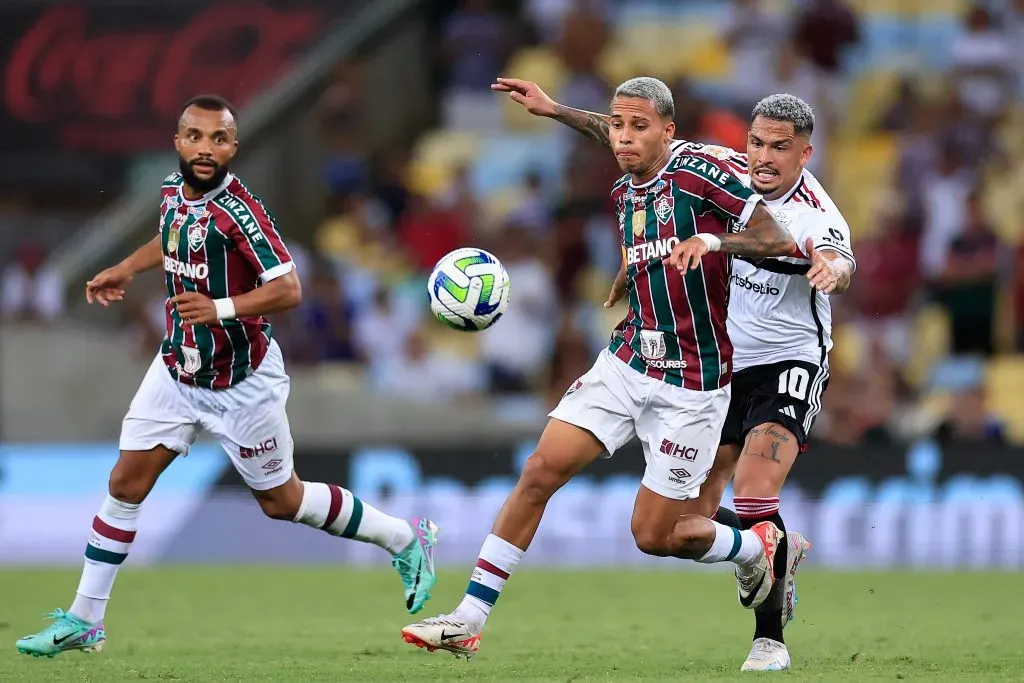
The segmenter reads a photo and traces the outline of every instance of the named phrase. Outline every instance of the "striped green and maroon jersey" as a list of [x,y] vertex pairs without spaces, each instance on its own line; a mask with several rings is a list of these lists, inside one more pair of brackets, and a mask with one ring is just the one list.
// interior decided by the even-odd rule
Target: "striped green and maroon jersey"
[[290,272],[294,265],[273,218],[261,201],[237,178],[229,173],[221,185],[197,200],[186,200],[182,193],[183,179],[175,172],[163,181],[159,228],[162,242],[168,299],[166,306],[166,333],[161,352],[170,373],[179,382],[212,389],[224,389],[235,385],[253,373],[263,360],[271,339],[271,326],[264,317],[239,318],[208,325],[184,327],[170,298],[185,292],[197,292],[213,299],[237,296]]
[[613,354],[639,372],[677,386],[700,391],[716,390],[730,383],[732,346],[727,333],[726,322],[731,262],[727,254],[720,252],[705,254],[698,267],[684,275],[662,263],[676,244],[700,232],[719,234],[744,225],[761,197],[744,185],[715,157],[691,151],[682,151],[671,158],[667,166],[649,182],[637,187],[626,175],[613,186],[612,197],[617,212],[627,275],[629,312],[620,327],[622,334],[613,336],[609,349]]

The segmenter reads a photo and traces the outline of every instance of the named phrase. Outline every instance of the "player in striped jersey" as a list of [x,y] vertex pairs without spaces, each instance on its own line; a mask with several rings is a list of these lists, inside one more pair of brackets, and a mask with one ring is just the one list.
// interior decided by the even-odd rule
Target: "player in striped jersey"
[[[615,451],[636,436],[642,441],[647,466],[635,502],[631,527],[638,547],[645,553],[710,563],[730,561],[759,578],[741,587],[741,603],[754,608],[767,596],[773,583],[774,554],[783,534],[768,521],[741,532],[697,514],[684,515],[689,500],[696,498],[713,462],[729,402],[733,355],[726,329],[730,253],[756,258],[793,253],[797,246],[786,230],[777,224],[759,196],[734,177],[716,158],[699,153],[672,155],[674,105],[668,86],[654,78],[637,78],[619,85],[611,106],[611,143],[621,169],[627,173],[612,189],[626,262],[629,311],[622,337],[613,340],[589,371],[572,385],[550,416],[550,420],[482,548],[463,601],[454,611],[403,628],[403,639],[418,646],[469,656],[477,651],[485,622],[503,586],[534,537],[549,498],[592,460]],[[740,232],[728,232],[731,222],[746,228]],[[679,262],[679,268],[668,266],[670,254]]]
[[184,105],[175,138],[180,170],[164,181],[157,236],[118,265],[100,273],[86,285],[87,301],[105,306],[122,299],[124,290],[136,274],[162,265],[167,279],[166,337],[133,400],[122,425],[119,458],[109,478],[109,492],[94,520],[85,553],[85,565],[76,596],[68,612],[56,609],[46,630],[18,640],[17,649],[26,654],[51,657],[65,650],[99,651],[106,640],[104,615],[116,574],[136,536],[140,506],[165,468],[179,455],[185,456],[202,429],[215,436],[267,516],[318,528],[332,535],[373,543],[387,551],[404,584],[407,610],[414,613],[420,610],[435,582],[432,553],[436,527],[423,517],[408,521],[385,515],[338,485],[300,481],[293,469],[293,443],[285,410],[290,382],[266,316],[292,308],[301,301],[300,282],[273,216],[228,168],[238,146],[235,108],[218,96],[199,96]]
[[[828,352],[832,345],[829,294],[843,292],[849,287],[855,266],[848,225],[826,192],[805,166],[813,151],[810,141],[815,116],[808,105],[792,95],[779,94],[767,97],[754,108],[746,155],[720,146],[677,140],[671,145],[675,154],[698,152],[712,155],[765,198],[768,206],[806,252],[800,256],[758,260],[736,259],[732,279],[727,330],[734,346],[735,371],[732,399],[715,465],[701,492],[697,508],[746,528],[768,518],[785,529],[779,510],[779,494],[798,453],[802,452],[828,382]],[[777,555],[777,573],[786,577],[757,611],[753,646],[742,668],[746,670],[781,670],[789,668],[790,658],[781,630],[792,617],[796,599],[795,570],[810,546],[797,532],[788,532],[786,544]],[[610,146],[609,116],[573,109],[552,101],[534,82],[500,78],[491,88],[508,93],[533,114],[553,118],[604,146]],[[718,506],[728,483],[735,473],[734,498],[739,515]],[[606,306],[621,298],[627,272],[621,271]],[[750,580],[737,571],[737,581]]]

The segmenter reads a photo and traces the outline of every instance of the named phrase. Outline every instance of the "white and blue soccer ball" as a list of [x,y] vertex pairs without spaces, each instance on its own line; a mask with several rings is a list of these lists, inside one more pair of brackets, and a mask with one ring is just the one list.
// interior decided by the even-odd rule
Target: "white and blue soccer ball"
[[437,262],[428,280],[428,290],[432,312],[441,323],[458,330],[473,332],[484,330],[494,325],[508,307],[510,283],[507,272],[495,256],[488,252],[477,248],[461,248],[451,252]]

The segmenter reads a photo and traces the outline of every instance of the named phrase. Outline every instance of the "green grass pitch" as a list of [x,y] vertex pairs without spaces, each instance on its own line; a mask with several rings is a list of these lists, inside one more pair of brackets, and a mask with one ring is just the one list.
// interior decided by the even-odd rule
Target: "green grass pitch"
[[[119,577],[107,617],[108,643],[103,654],[65,653],[54,659],[34,659],[16,653],[15,638],[42,627],[41,613],[67,605],[77,583],[78,571],[0,570],[0,681],[444,681],[615,681],[744,680],[769,674],[738,674],[751,638],[752,614],[737,606],[731,574],[657,571],[542,571],[523,568],[509,583],[491,619],[479,654],[469,662],[441,652],[430,654],[403,643],[398,631],[412,620],[405,611],[399,579],[393,572],[253,566],[134,569],[127,565]],[[1024,574],[825,573],[809,571],[801,574],[799,619],[785,632],[795,666],[781,680],[852,681],[879,680],[1024,681]],[[468,572],[444,572],[423,616],[451,609],[462,596]]]

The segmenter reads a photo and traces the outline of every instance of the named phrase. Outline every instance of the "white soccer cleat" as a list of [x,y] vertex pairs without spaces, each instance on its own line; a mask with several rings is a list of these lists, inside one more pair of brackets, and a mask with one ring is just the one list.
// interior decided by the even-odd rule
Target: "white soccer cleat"
[[785,579],[785,586],[784,605],[782,617],[782,623],[783,629],[795,616],[795,610],[798,599],[795,580],[795,576],[798,566],[812,546],[799,532],[786,532],[786,540],[788,544],[787,561],[787,569]]
[[478,651],[481,633],[477,628],[459,619],[453,615],[441,615],[425,619],[418,623],[409,625],[401,630],[404,641],[432,652],[439,649],[451,652],[457,656],[464,656],[468,659]]
[[748,657],[741,667],[741,671],[781,671],[789,669],[791,664],[791,659],[785,644],[766,638],[759,638],[754,640]]
[[742,606],[749,609],[757,608],[766,600],[771,591],[775,579],[774,572],[774,562],[779,542],[785,539],[785,535],[773,522],[765,521],[754,525],[750,530],[757,534],[761,540],[763,547],[763,553],[757,564],[751,568],[736,567],[736,575],[739,601]]

